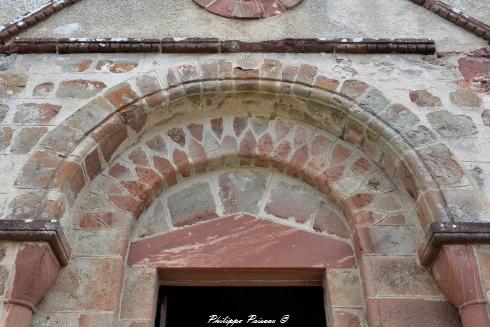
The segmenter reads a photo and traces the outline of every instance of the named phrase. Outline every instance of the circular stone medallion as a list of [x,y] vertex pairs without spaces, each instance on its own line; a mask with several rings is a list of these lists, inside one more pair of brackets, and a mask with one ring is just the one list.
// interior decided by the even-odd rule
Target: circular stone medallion
[[197,4],[212,13],[225,17],[243,19],[260,19],[278,15],[296,6],[302,2],[302,0],[192,0]]

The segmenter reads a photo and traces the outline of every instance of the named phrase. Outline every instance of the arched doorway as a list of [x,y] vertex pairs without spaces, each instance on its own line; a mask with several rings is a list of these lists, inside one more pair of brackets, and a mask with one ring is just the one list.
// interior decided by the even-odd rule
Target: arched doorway
[[[72,314],[85,321],[104,319],[126,325],[152,325],[156,306],[157,267],[131,267],[125,259],[129,243],[138,244],[138,239],[187,229],[226,220],[228,215],[245,213],[272,219],[296,232],[308,225],[309,233],[326,233],[321,238],[332,238],[348,244],[355,255],[363,297],[359,305],[331,302],[331,322],[341,326],[352,317],[362,325],[365,317],[370,325],[415,322],[418,326],[461,325],[456,311],[438,288],[429,271],[418,264],[417,252],[425,231],[434,222],[455,220],[446,203],[445,191],[463,184],[462,170],[445,147],[429,136],[421,137],[423,129],[418,120],[403,106],[390,103],[381,92],[360,81],[337,81],[320,74],[316,68],[308,65],[294,66],[266,59],[259,69],[242,69],[224,61],[195,65],[185,65],[164,72],[156,71],[119,85],[79,110],[58,128],[70,139],[61,148],[47,140],[26,165],[16,184],[49,189],[37,215],[62,221],[76,254],[41,305],[35,321],[45,321],[52,313],[67,312],[76,305],[78,311]],[[233,185],[233,180],[240,180],[232,170],[240,168],[253,175],[257,169],[303,183],[296,188],[278,183],[273,192],[268,183],[264,198],[280,203],[274,207],[263,204],[257,212],[248,212],[240,207],[245,200],[226,204],[226,196],[236,199],[245,193]],[[194,193],[198,206],[195,213],[186,204],[169,209],[168,197],[173,195],[172,206]],[[299,196],[302,188],[315,190],[321,198],[314,206]],[[179,195],[178,188],[200,178],[206,179]],[[326,212],[323,223],[315,225],[321,202]],[[348,282],[339,282],[343,286],[328,291],[328,298],[335,292],[347,292]],[[219,186],[221,174],[235,176],[223,182],[228,188]],[[349,274],[339,273],[336,277],[354,284]],[[44,168],[42,178],[31,178],[40,167]],[[149,212],[163,212],[167,214],[150,217]],[[296,199],[301,203],[286,210]],[[64,303],[53,299],[68,298]],[[421,257],[427,252],[422,246]],[[425,313],[414,317],[413,312]]]

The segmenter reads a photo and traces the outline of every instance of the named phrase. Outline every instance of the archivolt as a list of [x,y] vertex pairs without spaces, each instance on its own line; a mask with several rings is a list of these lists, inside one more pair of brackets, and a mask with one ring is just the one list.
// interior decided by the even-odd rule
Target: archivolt
[[[380,91],[360,81],[348,80],[341,83],[319,74],[317,68],[309,65],[289,66],[274,60],[265,60],[260,68],[246,70],[224,61],[195,65],[185,65],[163,72],[153,72],[118,85],[80,109],[54,130],[47,135],[25,166],[15,182],[18,187],[45,190],[45,199],[37,209],[36,218],[41,219],[58,219],[71,211],[66,208],[71,207],[80,193],[120,151],[132,143],[143,130],[153,122],[174,120],[192,115],[208,116],[212,113],[234,111],[271,117],[280,116],[300,120],[324,130],[360,149],[382,168],[385,172],[408,196],[416,206],[421,225],[425,228],[433,221],[452,220],[442,190],[463,184],[463,171],[444,145],[437,143],[426,127],[418,124],[418,119],[406,107],[390,103]],[[255,158],[260,154],[254,151],[243,150],[241,154]],[[227,101],[231,101],[229,106],[222,105]],[[250,101],[249,94],[256,100]],[[358,206],[355,199],[352,206]],[[183,165],[177,159],[176,164]]]

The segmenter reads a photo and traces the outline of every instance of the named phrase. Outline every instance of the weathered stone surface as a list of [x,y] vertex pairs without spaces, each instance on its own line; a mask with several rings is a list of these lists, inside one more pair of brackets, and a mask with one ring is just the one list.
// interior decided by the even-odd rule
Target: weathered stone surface
[[21,193],[12,200],[9,205],[9,210],[10,214],[6,218],[17,219],[31,219],[35,215],[38,208],[43,199],[44,193],[40,191],[30,191]]
[[38,97],[43,97],[48,95],[53,91],[55,86],[54,85],[52,82],[48,82],[37,85],[33,90],[33,96]]
[[207,183],[198,183],[185,186],[184,188],[169,196],[167,202],[171,220],[173,225],[178,227],[195,223],[200,221],[212,219],[217,217],[216,208],[209,184]]
[[262,65],[260,70],[263,75],[263,77],[268,78],[277,79],[280,75],[281,70],[282,68],[282,64],[280,61],[272,59],[264,59],[264,61]]
[[66,268],[62,269],[55,283],[39,307],[40,311],[78,311],[83,310],[116,311],[119,302],[119,298],[123,275],[123,263],[122,259],[98,258],[74,258]]
[[233,128],[237,137],[239,137],[246,128],[248,123],[248,118],[246,117],[235,117],[233,120]]
[[333,319],[335,322],[335,326],[338,327],[361,327],[361,319],[358,315],[351,312],[344,311],[338,310],[333,310],[332,317],[333,315]]
[[79,316],[78,321],[78,327],[84,327],[105,326],[112,326],[113,324],[114,317],[113,313],[109,312],[110,313],[94,313],[90,312],[92,313],[83,313]]
[[441,144],[434,144],[421,149],[419,153],[427,166],[431,170],[434,177],[440,186],[453,186],[459,184],[462,180],[464,176],[464,173],[461,167],[447,147]]
[[170,226],[163,202],[158,200],[153,203],[151,207],[147,209],[145,213],[139,218],[137,228],[134,236],[138,238],[142,238],[157,234],[163,233],[169,231],[171,227]]
[[1,121],[2,123],[5,118],[9,110],[9,107],[6,105],[0,104],[0,123]]
[[327,284],[330,302],[331,307],[348,307],[352,308],[363,307],[362,290],[359,276],[357,270],[348,269],[332,269],[327,272]]
[[349,238],[350,234],[348,229],[344,223],[342,218],[332,206],[331,204],[327,202],[322,200],[317,210],[315,221],[313,227],[315,231],[320,232],[324,232],[335,235],[342,238]]
[[47,124],[52,119],[59,113],[61,109],[61,105],[55,105],[47,103],[24,103],[17,105],[15,112],[13,122],[20,124]]
[[434,142],[436,139],[436,134],[426,127],[426,126],[421,125],[414,127],[403,132],[402,133],[405,139],[411,146],[415,148]]
[[450,93],[449,97],[450,97],[451,102],[455,105],[459,107],[480,107],[482,104],[482,100],[477,94],[474,90],[466,89],[461,89]]
[[4,127],[0,128],[0,151],[2,151],[8,148],[10,145],[13,133],[13,132],[12,128],[8,127]]
[[60,67],[61,65],[61,70],[64,72],[83,72],[87,70],[90,66],[92,64],[93,60],[89,59],[69,59],[68,62],[63,61],[59,62]]
[[165,140],[160,136],[156,136],[145,142],[145,143],[148,148],[155,152],[165,155],[167,155],[168,152]]
[[40,145],[44,148],[53,150],[66,155],[80,142],[84,134],[79,130],[70,127],[66,125],[58,125],[55,129],[51,130],[43,139]]
[[[342,268],[355,268],[355,263],[352,250],[349,243],[299,230],[294,228],[245,215],[235,215],[230,217],[207,222],[145,240],[136,241],[130,249],[128,260],[129,265],[182,268],[189,267],[208,268],[273,267],[280,268],[309,267]],[[196,246],[189,247],[189,243]]]
[[158,279],[157,270],[153,268],[136,268],[126,267],[125,281],[122,298],[120,318],[122,319],[143,320],[150,320],[154,319],[156,307],[155,302],[158,295]]
[[108,228],[101,228],[99,229],[78,231],[78,243],[76,249],[76,255],[86,257],[109,256],[119,256],[123,257],[125,254],[128,240],[127,231],[122,229]]
[[448,203],[448,208],[452,219],[459,222],[472,222],[487,221],[489,217],[489,213],[483,210],[484,200],[478,190],[468,187],[470,188],[461,188],[451,189],[444,191],[445,196]]
[[360,101],[359,104],[373,114],[377,114],[384,110],[389,104],[389,100],[377,89],[371,88]]
[[391,106],[379,116],[384,120],[393,128],[398,131],[402,131],[413,126],[417,124],[421,120],[417,116],[410,111],[404,106],[399,104],[396,104]]
[[72,127],[87,133],[92,130],[98,126],[114,112],[114,110],[111,105],[101,98],[96,98],[83,106],[65,120],[66,124]]
[[265,208],[265,212],[280,218],[290,219],[299,223],[305,223],[313,219],[317,207],[319,203],[319,196],[316,194],[308,187],[299,183],[290,183],[283,181],[276,181],[271,187],[271,194],[270,199]]
[[110,158],[123,142],[126,140],[128,133],[126,126],[120,117],[114,116],[108,120],[101,126],[94,131],[91,136],[95,141],[99,143],[99,147],[106,162],[110,161]]
[[490,110],[484,110],[482,114],[482,118],[483,124],[490,127]]
[[356,80],[348,80],[343,83],[341,90],[341,93],[355,99],[360,97],[361,96],[367,91],[369,87],[366,83]]
[[19,130],[15,133],[15,137],[10,150],[12,154],[25,154],[31,151],[32,149],[38,142],[42,137],[48,130],[46,127],[26,127],[28,128],[23,128]]
[[135,69],[138,65],[138,63],[129,61],[115,61],[115,62],[111,60],[100,60],[96,65],[96,70],[108,71],[114,73],[124,73],[129,72]]
[[416,248],[417,241],[415,237],[416,233],[412,227],[398,226],[377,226],[373,227],[363,227],[359,228],[358,233],[359,242],[362,249],[362,254],[367,254],[372,253],[390,255],[412,255],[416,253],[417,246]]
[[266,175],[262,173],[241,171],[234,171],[223,174],[219,176],[220,195],[222,203],[226,213],[246,212],[249,213],[254,214],[258,213],[259,207],[259,202],[262,198],[264,194],[266,186]]
[[459,64],[459,69],[464,78],[468,82],[472,82],[480,78],[490,78],[490,61],[486,58],[481,58],[467,57],[465,58],[460,58],[458,62]]
[[183,147],[184,146],[185,146],[186,141],[185,132],[180,128],[173,128],[167,132],[167,134],[172,140],[173,141]]
[[75,313],[47,313],[41,312],[34,315],[32,319],[32,327],[47,327],[45,326],[54,327],[79,327],[77,320],[79,315]]
[[371,296],[387,297],[398,296],[402,297],[429,296],[437,297],[442,295],[430,272],[427,268],[420,266],[417,262],[415,257],[391,257],[371,256],[362,258],[365,265],[365,281],[368,294]]
[[216,118],[211,120],[211,127],[214,132],[218,138],[219,139],[221,139],[221,136],[223,132],[223,118]]
[[412,102],[416,104],[417,106],[422,107],[440,107],[442,106],[442,102],[440,98],[436,96],[433,95],[433,94],[426,90],[416,90],[411,92],[410,92],[409,96]]
[[4,242],[0,244],[0,295],[4,295],[6,283],[7,283],[7,279],[9,274],[9,268],[8,266],[9,262],[8,258],[6,258],[7,251],[10,245],[8,243]]
[[[123,212],[107,212],[103,213],[80,213],[79,224],[80,228],[86,228],[90,229],[112,227],[119,227],[127,229],[130,229],[133,223],[133,218],[130,214]],[[94,208],[96,212],[98,208]]]
[[427,118],[432,127],[443,137],[456,137],[467,136],[472,135],[478,133],[476,126],[471,118],[467,116],[461,115],[454,115],[449,112],[445,110],[428,113]]
[[456,308],[451,303],[442,301],[394,299],[368,299],[368,309],[372,318],[371,324],[375,326],[386,326],[409,327],[415,326],[420,327],[432,327],[436,326],[455,327],[461,327],[462,325]]
[[336,91],[340,83],[339,82],[339,81],[332,79],[330,79],[324,76],[317,76],[315,83],[315,86],[327,91]]
[[138,99],[138,96],[128,83],[124,83],[114,87],[110,89],[104,93],[104,97],[117,108],[121,108],[126,106],[134,102]]
[[26,85],[28,78],[26,75],[20,74],[0,74],[0,98],[7,98],[15,95],[23,91]]
[[79,80],[71,80],[63,81],[60,83],[56,92],[56,95],[61,98],[77,98],[84,99],[89,98],[95,95],[108,86],[104,83],[99,81],[87,80],[77,79]]

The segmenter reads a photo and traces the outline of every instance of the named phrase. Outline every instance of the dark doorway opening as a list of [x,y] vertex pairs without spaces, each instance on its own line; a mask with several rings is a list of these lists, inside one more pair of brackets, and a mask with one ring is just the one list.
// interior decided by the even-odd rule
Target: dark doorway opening
[[159,291],[159,296],[156,327],[181,327],[186,326],[190,327],[247,326],[276,326],[299,327],[326,327],[326,321],[323,297],[324,293],[322,287],[267,287],[263,286],[229,287],[210,287],[162,286]]

